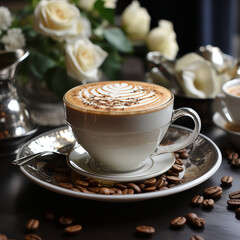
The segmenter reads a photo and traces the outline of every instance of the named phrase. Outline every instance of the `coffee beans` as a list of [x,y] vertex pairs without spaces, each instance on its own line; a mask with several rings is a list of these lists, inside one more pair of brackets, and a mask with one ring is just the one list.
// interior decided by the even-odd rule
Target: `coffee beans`
[[236,218],[240,219],[240,207],[238,208],[237,208],[235,212]]
[[188,213],[186,216],[187,222],[193,227],[202,228],[205,224],[206,222],[204,218],[198,217],[199,216],[195,213]]
[[229,198],[232,199],[240,199],[240,190],[233,192],[229,194]]
[[73,225],[69,226],[64,229],[65,233],[70,234],[68,235],[72,235],[78,233],[82,230],[82,226],[78,224],[79,225]]
[[192,200],[192,204],[196,205],[197,206],[201,205],[204,199],[204,197],[200,195],[197,195],[193,197]]
[[223,176],[221,179],[222,185],[225,186],[230,186],[231,185],[233,181],[233,177],[229,176]]
[[214,200],[212,199],[204,199],[202,203],[203,208],[208,209],[215,207],[214,206]]
[[222,194],[222,192],[223,192],[221,187],[217,186],[214,186],[206,188],[205,187],[204,191],[203,191],[206,196],[213,199],[220,198]]
[[59,219],[59,223],[62,225],[67,226],[72,224],[73,222],[73,217],[71,216],[61,216]]
[[42,239],[39,235],[35,234],[28,234],[26,235],[25,236],[25,240],[42,240]]
[[175,228],[180,228],[184,226],[186,222],[186,218],[182,216],[178,216],[180,217],[177,217],[173,219],[172,218],[171,225],[174,229]]
[[37,219],[31,219],[27,222],[26,227],[27,229],[31,231],[34,231],[38,229],[39,225],[39,220]]
[[137,226],[136,229],[137,233],[143,235],[153,235],[151,234],[155,233],[155,228],[151,226],[141,225],[139,226]]
[[179,174],[184,170],[184,159],[188,159],[189,155],[186,148],[175,153],[176,161],[168,172],[159,176],[139,182],[119,183],[109,183],[103,182],[79,175],[72,171],[67,168],[61,167],[52,163],[46,164],[46,168],[53,173],[53,177],[59,187],[65,188],[72,191],[80,192],[90,194],[116,195],[133,194],[138,194],[157,191],[161,191],[175,186],[181,183],[181,178],[179,178]]

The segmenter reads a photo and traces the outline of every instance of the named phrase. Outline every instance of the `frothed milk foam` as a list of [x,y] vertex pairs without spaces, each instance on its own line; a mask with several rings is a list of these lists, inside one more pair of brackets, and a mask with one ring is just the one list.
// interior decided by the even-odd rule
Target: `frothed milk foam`
[[66,101],[71,104],[73,108],[76,107],[84,111],[96,111],[100,113],[111,114],[123,114],[126,112],[131,112],[131,114],[137,113],[139,111],[151,111],[162,106],[168,102],[172,97],[171,92],[164,88],[160,86],[155,85],[151,85],[147,83],[128,81],[114,81],[109,83],[103,82],[94,83],[80,86],[77,87],[68,92],[65,97]]
[[152,153],[165,134],[171,121],[173,106],[173,95],[169,90],[157,85],[147,83],[132,81],[112,81],[110,82],[100,82],[83,85],[74,88],[70,90],[65,94],[64,99],[66,119],[79,143],[88,151],[90,155],[102,165],[102,167],[116,171],[125,171],[135,169],[140,167],[142,162]]

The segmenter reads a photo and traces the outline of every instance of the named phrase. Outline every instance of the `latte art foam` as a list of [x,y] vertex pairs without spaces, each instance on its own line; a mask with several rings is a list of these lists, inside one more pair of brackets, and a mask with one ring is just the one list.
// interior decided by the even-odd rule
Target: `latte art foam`
[[67,93],[65,97],[68,102],[78,107],[83,108],[87,110],[108,111],[120,112],[129,111],[135,111],[144,110],[161,106],[168,102],[172,96],[170,92],[166,89],[160,86],[155,85],[147,83],[127,81],[115,81],[111,82],[101,82],[90,84],[83,85],[75,88],[71,90]]

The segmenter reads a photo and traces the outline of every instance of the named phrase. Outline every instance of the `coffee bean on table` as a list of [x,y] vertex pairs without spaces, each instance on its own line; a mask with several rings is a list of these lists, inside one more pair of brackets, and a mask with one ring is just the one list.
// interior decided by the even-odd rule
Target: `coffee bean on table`
[[228,206],[235,207],[240,207],[240,199],[229,199],[227,202]]
[[151,226],[143,225],[139,225],[141,226],[137,226],[136,229],[137,233],[143,235],[153,235],[151,234],[155,233],[155,228]]
[[80,232],[82,229],[82,225],[78,224],[77,225],[73,225],[66,227],[65,226],[64,232],[70,235],[76,234]]
[[29,234],[25,235],[24,239],[25,237],[25,240],[42,240],[42,239],[39,235],[35,234]]
[[234,167],[240,167],[240,158],[235,159],[231,160],[231,165]]
[[180,217],[177,217],[173,219],[172,218],[171,225],[172,227],[176,228],[180,228],[184,226],[186,222],[186,218],[182,216],[178,216]]
[[214,206],[214,200],[212,199],[204,199],[202,203],[203,208],[208,209],[215,207]]
[[5,235],[0,233],[0,240],[8,240],[7,236]]
[[204,189],[204,194],[208,197],[213,199],[220,198],[222,194],[222,192],[223,192],[221,187],[217,186],[214,186],[210,187]]
[[233,192],[229,194],[229,198],[234,199],[240,199],[240,190]]
[[27,229],[31,231],[34,231],[38,229],[39,225],[39,220],[37,219],[31,219],[27,222],[26,227]]
[[197,195],[193,197],[192,200],[192,204],[197,206],[201,205],[204,199],[204,197],[200,195]]
[[240,207],[238,208],[237,208],[235,212],[236,218],[240,219]]
[[73,222],[73,217],[71,216],[62,216],[59,218],[59,223],[62,225],[66,225],[64,226],[71,225]]
[[221,179],[222,185],[227,186],[231,185],[233,181],[233,177],[229,176],[223,176]]
[[204,240],[204,238],[199,235],[195,235],[191,237],[190,240]]
[[196,218],[198,217],[196,213],[190,212],[186,215],[186,219],[189,223],[191,220],[191,219]]
[[49,211],[45,213],[45,219],[49,221],[51,221],[55,219],[55,213],[51,211]]
[[206,222],[206,220],[205,219],[200,217],[195,217],[197,218],[192,218],[190,221],[190,225],[194,227],[200,228],[204,227],[204,226]]

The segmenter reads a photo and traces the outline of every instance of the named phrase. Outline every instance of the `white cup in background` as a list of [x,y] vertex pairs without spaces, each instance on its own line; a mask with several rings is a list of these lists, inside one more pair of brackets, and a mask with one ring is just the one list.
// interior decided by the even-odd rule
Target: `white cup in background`
[[239,78],[228,81],[222,87],[222,92],[218,94],[214,100],[214,110],[220,114],[227,122],[229,124],[235,125],[236,126],[240,126],[240,78]]

